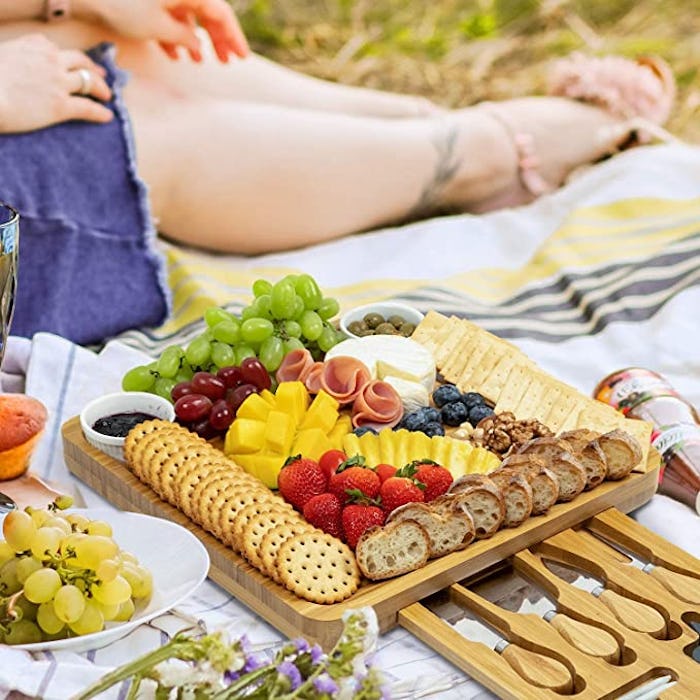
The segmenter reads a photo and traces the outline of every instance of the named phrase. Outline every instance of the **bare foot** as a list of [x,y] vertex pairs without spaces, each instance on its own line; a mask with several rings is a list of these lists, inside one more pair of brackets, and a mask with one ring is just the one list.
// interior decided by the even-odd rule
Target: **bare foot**
[[593,163],[611,152],[628,136],[629,130],[624,124],[599,108],[564,98],[552,97],[530,97],[480,105],[453,113],[459,134],[455,148],[455,156],[459,163],[453,178],[443,192],[450,205],[470,212],[481,213],[500,208],[517,206],[530,202],[542,193],[559,188],[576,168]]

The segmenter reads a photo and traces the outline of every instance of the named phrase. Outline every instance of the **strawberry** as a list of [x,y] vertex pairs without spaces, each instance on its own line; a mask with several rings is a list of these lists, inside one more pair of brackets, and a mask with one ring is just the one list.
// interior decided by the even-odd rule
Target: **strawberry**
[[375,466],[374,468],[375,474],[376,472],[380,479],[382,483],[388,479],[396,474],[397,468],[391,465],[382,463]]
[[278,489],[283,498],[297,509],[301,511],[308,500],[317,495],[327,491],[328,481],[327,477],[316,461],[297,455],[288,459],[278,476]]
[[[363,466],[350,466],[344,469],[342,464],[338,471],[330,477],[328,484],[328,490],[338,496],[344,504],[350,500],[349,490],[358,490],[367,497],[371,499],[376,498],[379,492],[381,482],[379,477],[373,470]],[[349,459],[345,464],[349,463]]]
[[343,531],[346,543],[354,550],[361,536],[368,528],[376,525],[380,526],[384,524],[385,515],[384,511],[378,506],[364,503],[351,503],[344,507],[342,513],[342,521]]
[[341,513],[343,508],[340,500],[334,494],[326,492],[312,497],[307,501],[303,508],[303,514],[305,519],[311,524],[329,534],[336,537],[341,538],[343,533]]
[[336,472],[337,468],[347,460],[347,456],[342,450],[333,449],[325,452],[319,459],[319,465],[327,475],[329,477]]
[[422,485],[417,483],[409,477],[399,476],[394,476],[389,478],[381,484],[379,495],[381,500],[382,507],[386,513],[390,513],[399,506],[412,502],[422,502],[425,500]]
[[424,496],[425,502],[429,502],[446,493],[453,481],[453,477],[449,470],[430,460],[417,460],[411,464],[416,468],[413,478],[425,485]]

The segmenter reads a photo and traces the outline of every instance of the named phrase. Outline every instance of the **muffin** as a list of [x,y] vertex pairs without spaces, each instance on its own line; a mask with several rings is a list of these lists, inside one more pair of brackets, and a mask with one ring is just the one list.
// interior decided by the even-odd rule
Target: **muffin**
[[45,406],[38,400],[23,394],[0,394],[0,480],[7,480],[15,478],[23,474],[28,468],[31,455],[43,432],[48,416]]

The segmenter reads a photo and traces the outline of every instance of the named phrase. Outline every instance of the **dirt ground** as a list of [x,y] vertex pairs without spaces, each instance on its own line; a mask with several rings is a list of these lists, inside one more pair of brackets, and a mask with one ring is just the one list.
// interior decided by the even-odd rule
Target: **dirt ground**
[[678,86],[678,98],[668,129],[678,137],[700,143],[700,0],[244,0],[232,0],[255,51],[293,68],[340,82],[424,95],[445,106],[461,107],[483,100],[543,93],[548,65],[555,58],[577,50],[596,55],[615,53],[630,57],[648,53],[660,55],[671,64]]

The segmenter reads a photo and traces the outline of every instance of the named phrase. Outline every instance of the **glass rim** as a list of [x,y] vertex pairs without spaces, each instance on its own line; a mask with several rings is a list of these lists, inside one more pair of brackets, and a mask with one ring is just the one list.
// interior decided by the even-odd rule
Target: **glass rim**
[[0,228],[2,228],[15,224],[19,221],[19,212],[12,206],[7,204],[0,200],[0,206],[8,210],[11,212],[11,216],[9,220],[0,224]]

